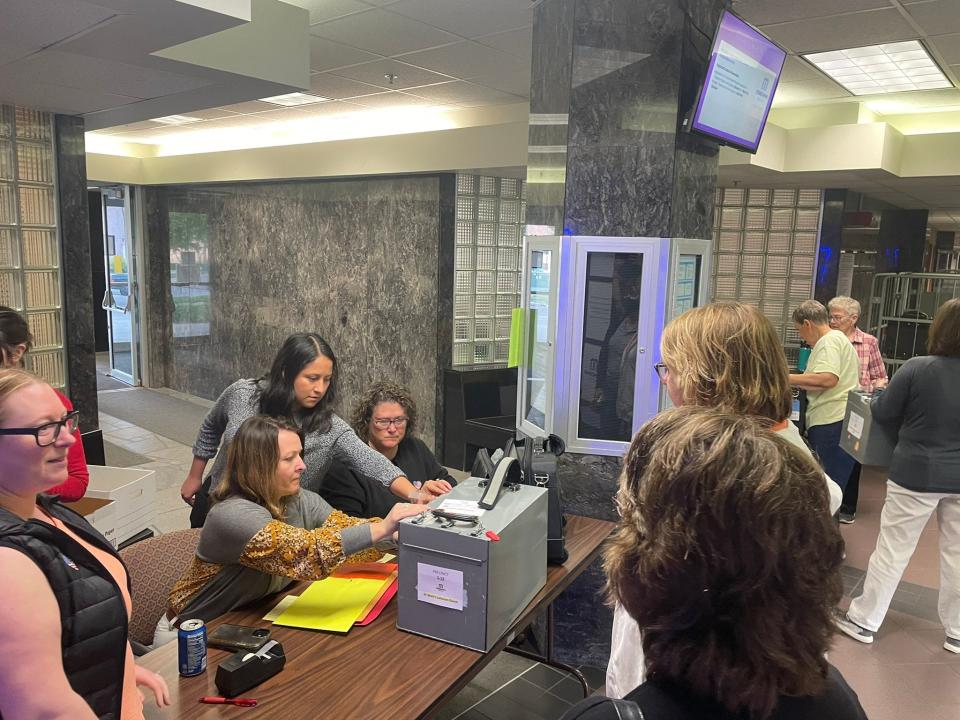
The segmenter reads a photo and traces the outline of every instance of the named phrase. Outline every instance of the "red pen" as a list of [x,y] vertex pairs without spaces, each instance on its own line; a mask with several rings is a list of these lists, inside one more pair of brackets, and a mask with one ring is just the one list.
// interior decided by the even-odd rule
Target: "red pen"
[[243,707],[253,707],[257,705],[257,700],[252,698],[229,698],[214,696],[204,696],[199,699],[199,703],[210,704],[228,704]]

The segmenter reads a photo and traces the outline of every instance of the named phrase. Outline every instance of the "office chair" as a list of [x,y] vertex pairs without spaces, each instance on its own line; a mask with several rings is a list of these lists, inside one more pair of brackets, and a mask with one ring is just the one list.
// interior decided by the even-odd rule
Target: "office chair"
[[201,530],[197,528],[168,533],[141,541],[123,549],[119,553],[127,567],[132,587],[132,615],[129,626],[129,639],[136,655],[145,654],[153,642],[154,633],[158,620],[166,610],[169,593],[173,586],[190,564],[195,554]]

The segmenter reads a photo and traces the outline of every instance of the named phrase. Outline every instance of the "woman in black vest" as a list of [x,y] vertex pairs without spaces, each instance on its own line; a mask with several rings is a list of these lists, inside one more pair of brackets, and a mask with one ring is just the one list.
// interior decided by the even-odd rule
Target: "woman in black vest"
[[169,705],[169,693],[161,677],[135,665],[127,637],[130,608],[128,578],[122,562],[108,542],[80,516],[41,492],[66,480],[68,450],[76,441],[77,413],[67,411],[50,386],[22,370],[0,370],[0,519],[0,577],[6,579],[0,613],[0,719],[41,718],[56,720],[135,720],[142,717],[142,697],[136,685],[150,687],[159,706]]

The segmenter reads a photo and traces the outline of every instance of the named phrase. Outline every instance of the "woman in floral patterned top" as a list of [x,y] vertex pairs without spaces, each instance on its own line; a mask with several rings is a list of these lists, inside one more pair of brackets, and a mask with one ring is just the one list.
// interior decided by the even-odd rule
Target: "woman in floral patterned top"
[[374,545],[392,538],[401,519],[423,513],[425,506],[403,503],[395,505],[385,519],[357,519],[336,511],[317,494],[300,488],[300,477],[305,467],[301,456],[302,442],[296,427],[284,421],[264,416],[255,416],[244,421],[229,447],[225,470],[220,483],[212,495],[213,505],[203,528],[194,560],[169,595],[167,615],[159,621],[155,646],[172,639],[178,619],[197,618],[208,621],[228,611],[286,588],[295,580],[318,580],[327,576],[348,558],[370,560],[380,556]]

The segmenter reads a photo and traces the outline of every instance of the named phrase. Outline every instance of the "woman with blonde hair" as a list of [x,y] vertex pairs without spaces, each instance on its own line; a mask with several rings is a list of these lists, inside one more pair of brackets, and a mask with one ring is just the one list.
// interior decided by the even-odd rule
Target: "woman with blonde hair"
[[[661,361],[655,367],[674,405],[711,407],[735,414],[748,416],[813,458],[795,426],[789,419],[792,398],[785,355],[779,338],[770,320],[754,306],[732,302],[717,302],[685,312],[666,326],[661,343]],[[610,658],[606,678],[606,691],[610,697],[622,697],[640,684],[644,676],[643,655],[639,630],[622,606],[615,605]],[[829,495],[831,514],[839,508],[843,496],[839,486],[823,474]]]
[[136,665],[128,639],[128,622],[132,608],[128,572],[114,549],[83,517],[59,503],[56,497],[42,494],[67,480],[69,450],[76,443],[77,411],[67,411],[55,391],[39,378],[17,369],[1,369],[0,376],[0,574],[5,582],[0,621],[0,715],[8,720],[42,718],[53,720],[140,720],[144,715],[138,685],[150,688],[159,706],[169,705],[169,694],[162,677]]

